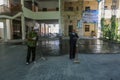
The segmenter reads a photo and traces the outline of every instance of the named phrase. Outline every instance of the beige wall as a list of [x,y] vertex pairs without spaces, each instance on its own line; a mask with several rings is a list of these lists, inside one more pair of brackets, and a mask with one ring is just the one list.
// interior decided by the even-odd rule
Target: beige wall
[[[83,26],[83,28],[84,36],[89,37],[91,36],[91,32],[94,31],[96,33],[97,32],[96,29],[96,24],[90,23],[85,23]],[[88,25],[89,25],[89,31],[85,31],[85,26]]]
[[91,0],[93,1],[84,1],[84,9],[85,11],[85,7],[90,6],[91,11],[92,10],[94,10],[98,9],[98,2],[95,0]]
[[[64,35],[67,36],[68,36],[69,26],[70,24],[73,25],[73,29],[77,29],[77,20],[79,20],[83,17],[81,17],[82,9],[85,10],[85,6],[86,7],[90,6],[90,9],[93,10],[97,10],[98,8],[98,2],[96,0],[86,1],[83,2],[83,6],[80,1],[82,0],[77,0],[79,1],[74,1],[72,2],[71,0],[71,4],[69,1],[65,2],[62,2],[62,4],[64,4],[61,9],[62,9],[62,20],[63,20],[62,24],[64,24]],[[85,28],[84,30],[86,24],[83,24],[83,26],[81,30],[78,31],[82,31],[81,35],[79,32],[79,35],[86,36],[91,36],[91,31],[93,31],[97,32],[96,29],[97,25],[89,23],[86,25],[89,25],[90,29],[89,32],[85,32]],[[64,11],[67,10],[68,7],[72,7],[71,6],[73,7],[73,11],[72,12],[70,11]],[[77,12],[76,7],[79,6],[79,10]],[[68,17],[69,15],[69,19]],[[71,21],[73,22],[70,22]]]
[[[91,35],[91,31],[94,31],[96,33],[97,31],[96,27],[97,29],[97,24],[91,23],[83,23],[83,36],[88,37],[92,36]],[[98,10],[98,2],[96,0],[93,0],[89,1],[84,1],[84,9],[85,11],[85,7],[90,7],[90,10]],[[88,25],[89,25],[89,31],[85,31],[85,26]],[[96,34],[96,35],[97,35],[98,34]]]
[[107,9],[111,9],[112,1],[113,0],[105,0],[105,6],[107,6]]
[[[64,33],[63,31],[64,36],[68,36],[69,26],[69,25],[73,25],[73,29],[77,29],[77,21],[81,19],[81,15],[82,11],[83,8],[81,2],[82,4],[82,0],[73,1],[69,0],[71,1],[66,0],[65,3],[63,0],[61,9],[62,13],[62,21],[63,27],[64,31],[63,29]],[[73,11],[69,11],[69,7],[73,7]]]
[[[111,9],[112,4],[112,0],[105,0],[105,7],[106,5],[108,9]],[[118,2],[116,3],[117,9],[120,9],[120,5],[118,4],[120,4],[120,0],[115,0]]]

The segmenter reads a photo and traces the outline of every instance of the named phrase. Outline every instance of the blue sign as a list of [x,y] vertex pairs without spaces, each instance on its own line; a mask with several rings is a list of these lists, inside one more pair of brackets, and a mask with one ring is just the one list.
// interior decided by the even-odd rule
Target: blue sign
[[83,22],[86,23],[98,23],[98,10],[90,10],[88,11],[84,11],[83,16]]

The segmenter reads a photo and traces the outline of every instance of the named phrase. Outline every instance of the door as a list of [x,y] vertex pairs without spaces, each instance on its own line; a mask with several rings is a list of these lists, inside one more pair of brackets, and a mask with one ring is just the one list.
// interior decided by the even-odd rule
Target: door
[[95,27],[95,25],[93,24],[85,24],[84,27],[84,36],[87,37],[91,37],[91,32],[96,32]]
[[71,34],[69,33],[73,31],[73,25],[69,25],[69,30],[68,34]]
[[90,25],[85,25],[84,28],[84,36],[87,36],[85,37],[90,36],[89,33],[90,35]]

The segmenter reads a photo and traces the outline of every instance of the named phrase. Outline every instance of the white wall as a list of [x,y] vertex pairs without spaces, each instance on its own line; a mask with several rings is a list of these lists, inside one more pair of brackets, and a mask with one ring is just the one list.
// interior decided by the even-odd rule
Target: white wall
[[10,24],[10,20],[8,19],[6,20],[7,32],[7,39],[9,39],[10,41],[11,37],[11,33]]
[[[105,10],[105,17],[106,19],[110,19],[112,15],[112,10]],[[116,10],[116,17],[119,18],[120,18],[120,10]]]

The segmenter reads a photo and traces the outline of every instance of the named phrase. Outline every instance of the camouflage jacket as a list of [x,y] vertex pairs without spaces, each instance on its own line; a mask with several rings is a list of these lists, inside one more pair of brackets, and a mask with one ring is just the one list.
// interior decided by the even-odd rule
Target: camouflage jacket
[[37,33],[34,31],[32,31],[28,33],[27,36],[27,45],[31,47],[35,47],[37,42]]

